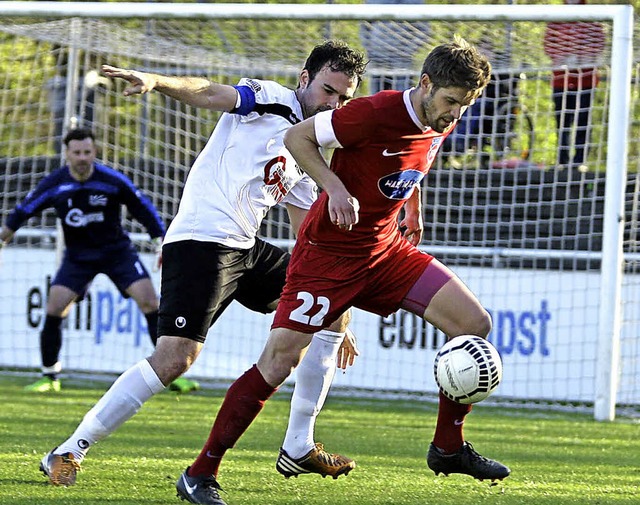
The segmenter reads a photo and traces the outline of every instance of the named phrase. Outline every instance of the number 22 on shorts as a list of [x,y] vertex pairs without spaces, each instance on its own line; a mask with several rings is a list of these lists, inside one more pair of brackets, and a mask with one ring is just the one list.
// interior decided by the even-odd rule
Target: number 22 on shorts
[[[297,294],[297,299],[303,302],[300,306],[292,311],[289,317],[293,321],[312,326],[322,326],[325,317],[330,307],[330,303],[329,299],[323,296],[318,297],[317,299],[310,293],[302,291]],[[319,309],[314,313],[311,312],[319,306]]]

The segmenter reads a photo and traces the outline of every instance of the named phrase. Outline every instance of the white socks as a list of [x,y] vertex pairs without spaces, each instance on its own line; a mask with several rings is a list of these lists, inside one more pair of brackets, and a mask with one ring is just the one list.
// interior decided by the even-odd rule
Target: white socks
[[151,397],[165,388],[155,372],[147,360],[143,359],[123,373],[90,411],[85,416],[71,437],[55,449],[55,454],[64,454],[70,452],[74,455],[76,461],[81,462],[91,446],[114,431],[126,421],[135,415],[143,404]]
[[58,361],[53,365],[48,367],[42,366],[42,373],[45,374],[58,374],[60,373],[62,369],[61,363],[62,362]]
[[305,455],[315,447],[314,430],[316,418],[323,406],[331,385],[336,369],[336,356],[346,334],[323,330],[314,335],[306,354],[296,370],[296,382],[291,401],[291,409],[288,427],[283,444],[283,448],[291,458],[297,459]]

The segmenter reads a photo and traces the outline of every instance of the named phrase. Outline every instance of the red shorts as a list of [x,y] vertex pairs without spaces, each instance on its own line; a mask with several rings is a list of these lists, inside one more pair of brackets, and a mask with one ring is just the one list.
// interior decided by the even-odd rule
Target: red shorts
[[349,308],[354,307],[383,316],[387,316],[399,309],[404,298],[433,259],[431,255],[421,252],[403,239],[382,254],[372,257],[348,257],[336,256],[309,244],[299,242],[294,249],[287,271],[286,284],[279,301],[272,328],[285,328],[310,334],[327,327]]

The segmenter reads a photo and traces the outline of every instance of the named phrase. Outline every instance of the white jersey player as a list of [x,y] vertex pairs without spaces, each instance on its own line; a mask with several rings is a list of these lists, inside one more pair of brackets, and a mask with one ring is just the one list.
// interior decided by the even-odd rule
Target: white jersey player
[[292,125],[302,120],[303,112],[295,92],[272,81],[242,79],[238,85],[249,89],[255,103],[252,111],[245,115],[235,114],[223,114],[209,140],[190,170],[178,212],[171,225],[163,243],[191,240],[214,242],[233,248],[246,249],[253,247],[262,221],[269,209],[281,202],[307,211],[317,196],[316,185],[297,165],[283,145],[284,132]]
[[[285,203],[295,233],[315,197],[313,184],[301,172],[283,147],[283,134],[292,125],[321,111],[341,107],[355,92],[365,68],[364,55],[337,41],[328,41],[315,47],[300,74],[298,88],[294,91],[273,82],[244,79],[237,86],[221,85],[202,78],[173,77],[102,66],[106,76],[125,79],[131,84],[124,92],[125,96],[155,90],[193,106],[225,111],[214,132],[189,174],[178,213],[165,237],[157,347],[151,356],[126,370],[84,418],[72,436],[42,459],[41,468],[53,484],[74,485],[78,466],[91,446],[114,431],[137,412],[142,404],[187,370],[200,353],[209,328],[234,299],[254,311],[267,313],[275,309],[284,283],[289,254],[256,236],[265,213],[276,203]],[[315,335],[298,370],[289,426],[283,446],[299,474],[311,472],[335,476],[348,473],[356,465],[350,458],[326,453],[313,437],[315,419],[324,402],[337,364],[343,368],[352,363],[357,352],[343,325],[337,325]],[[255,364],[230,388],[201,454],[182,474],[176,485],[179,496],[192,503],[224,505],[216,478],[223,455],[245,431],[280,384],[268,384]]]

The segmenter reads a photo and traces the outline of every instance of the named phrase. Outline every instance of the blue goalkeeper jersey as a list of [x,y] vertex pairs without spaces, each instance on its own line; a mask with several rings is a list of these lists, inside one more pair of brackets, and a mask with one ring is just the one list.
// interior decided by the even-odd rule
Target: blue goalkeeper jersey
[[44,178],[10,214],[6,221],[6,226],[15,231],[36,213],[48,208],[55,208],[57,215],[61,220],[66,247],[66,253],[70,258],[78,260],[94,260],[106,254],[126,248],[132,247],[130,239],[122,226],[121,208],[124,204],[133,217],[143,224],[151,238],[162,237],[165,231],[164,225],[155,208],[146,196],[122,173],[101,164],[94,163],[94,172],[88,180],[80,182],[71,177],[67,166],[58,169]]

